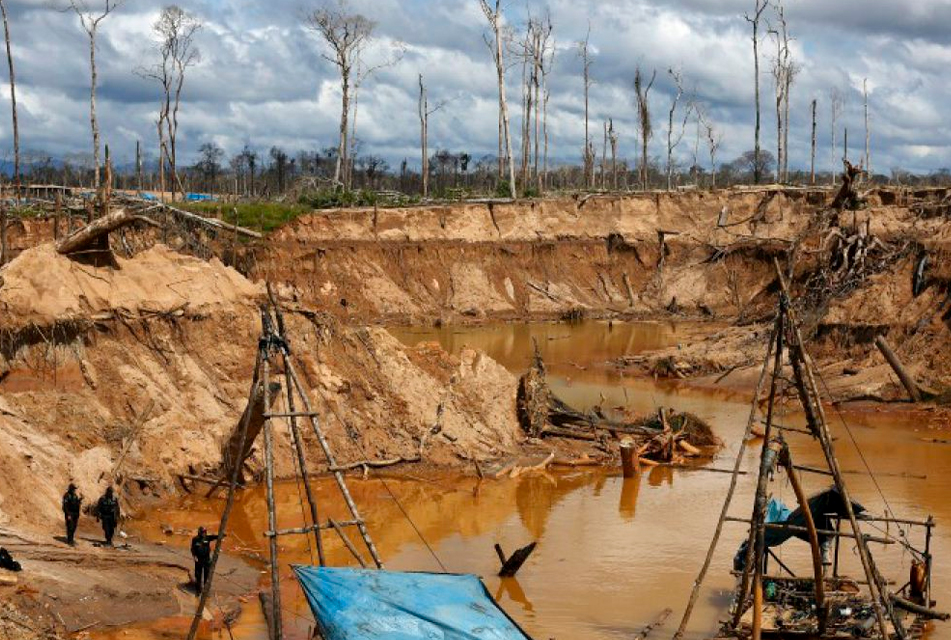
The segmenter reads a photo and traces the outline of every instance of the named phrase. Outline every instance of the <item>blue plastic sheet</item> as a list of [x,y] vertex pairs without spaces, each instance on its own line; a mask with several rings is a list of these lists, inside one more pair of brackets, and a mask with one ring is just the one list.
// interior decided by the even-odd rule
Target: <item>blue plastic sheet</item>
[[398,572],[305,566],[294,566],[295,571],[325,640],[509,640],[532,640],[497,605],[477,576]]

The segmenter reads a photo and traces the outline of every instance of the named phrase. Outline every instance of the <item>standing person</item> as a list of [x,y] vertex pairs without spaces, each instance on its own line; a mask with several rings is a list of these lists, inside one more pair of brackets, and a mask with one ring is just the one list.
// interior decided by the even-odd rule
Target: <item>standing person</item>
[[197,593],[201,594],[208,580],[211,561],[211,553],[210,542],[218,539],[224,535],[220,534],[208,535],[204,527],[199,527],[197,534],[191,541],[191,551],[195,564],[195,580]]
[[104,494],[97,503],[96,510],[96,517],[101,523],[103,530],[106,544],[112,546],[114,533],[120,517],[120,509],[118,500],[115,498],[113,487],[109,486]]
[[67,490],[62,499],[62,509],[65,517],[67,545],[75,545],[75,534],[80,516],[81,504],[84,498],[76,493],[77,487],[72,483],[70,483]]

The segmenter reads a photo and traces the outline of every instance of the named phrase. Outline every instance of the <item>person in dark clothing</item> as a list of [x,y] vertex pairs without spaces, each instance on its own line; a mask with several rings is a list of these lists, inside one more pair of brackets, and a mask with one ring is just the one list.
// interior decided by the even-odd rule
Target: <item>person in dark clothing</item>
[[191,541],[191,551],[195,564],[195,580],[197,591],[201,595],[207,582],[211,563],[211,551],[210,542],[218,539],[224,536],[218,534],[208,535],[204,527],[199,527],[197,534]]
[[71,483],[63,497],[62,502],[62,508],[65,518],[67,543],[71,545],[75,545],[75,533],[78,525],[81,509],[82,497],[76,493],[77,487]]
[[96,507],[96,517],[100,522],[103,529],[106,544],[111,547],[113,538],[120,516],[120,507],[117,499],[115,498],[113,488],[110,486],[99,500]]

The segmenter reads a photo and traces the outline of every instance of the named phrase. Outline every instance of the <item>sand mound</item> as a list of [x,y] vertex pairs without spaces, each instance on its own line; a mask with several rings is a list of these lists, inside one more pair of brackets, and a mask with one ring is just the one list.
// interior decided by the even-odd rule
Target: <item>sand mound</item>
[[189,313],[201,314],[220,307],[254,299],[262,293],[260,286],[253,284],[236,271],[225,266],[217,259],[206,261],[179,254],[160,244],[129,259],[117,257],[115,267],[88,266],[57,253],[50,243],[23,252],[0,271],[0,318],[5,326],[44,325],[121,310],[135,314],[169,312],[186,306]]

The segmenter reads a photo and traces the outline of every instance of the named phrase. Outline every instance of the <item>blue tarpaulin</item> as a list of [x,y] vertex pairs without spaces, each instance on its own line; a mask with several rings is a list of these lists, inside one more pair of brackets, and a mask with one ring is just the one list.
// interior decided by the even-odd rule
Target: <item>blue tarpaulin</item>
[[325,640],[524,640],[532,640],[497,605],[477,576],[398,572],[309,566],[294,566],[295,571]]

